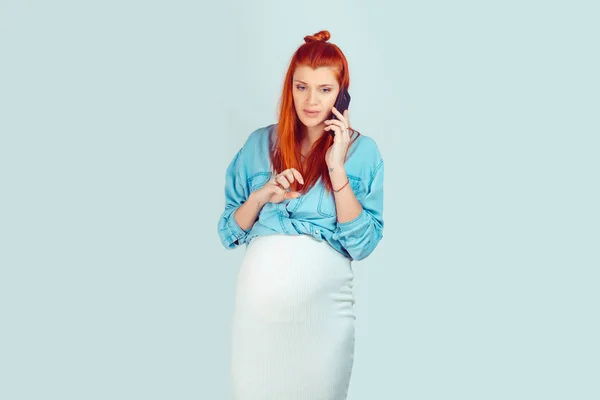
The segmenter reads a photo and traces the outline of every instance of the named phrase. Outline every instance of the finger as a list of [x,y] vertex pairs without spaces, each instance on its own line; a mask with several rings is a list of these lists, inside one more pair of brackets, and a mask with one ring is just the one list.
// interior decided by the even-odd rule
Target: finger
[[279,197],[283,199],[287,198],[286,197],[286,194],[289,193],[289,192],[285,190],[278,186],[276,187],[275,188],[275,194]]
[[340,113],[334,106],[332,109],[332,111],[338,118],[341,121],[347,126],[348,126],[345,116]]
[[346,131],[350,129],[348,125],[341,121],[337,121],[337,119],[335,122],[331,122],[328,126],[330,126],[334,125],[340,127],[341,131]]
[[299,183],[304,184],[304,181],[302,176],[298,170],[294,168],[290,168],[286,170],[282,173],[286,176],[290,184],[296,180],[298,180]]
[[304,184],[304,181],[302,176],[299,171],[294,168],[290,168],[291,172],[292,172],[294,177],[298,180],[299,183]]
[[324,122],[329,126],[335,125],[340,127],[343,130],[347,129],[347,126],[345,122],[344,121],[336,120],[328,120]]
[[284,199],[294,199],[300,197],[301,194],[299,192],[295,191],[291,191],[289,192],[285,192],[284,195]]
[[282,185],[284,184],[280,181],[282,177],[281,174],[278,174],[273,177],[272,183],[278,187],[284,186]]
[[331,130],[335,132],[335,134],[333,138],[333,142],[336,143],[340,141],[341,139],[341,130],[339,126],[335,125],[330,125],[325,128],[325,130]]
[[349,126],[344,126],[342,129],[342,137],[346,139],[349,143],[350,133]]
[[286,189],[290,187],[290,184],[284,175],[284,173],[280,173],[276,178],[276,183],[282,186]]
[[349,115],[349,111],[347,110],[345,110],[343,114],[344,114],[345,119],[347,123],[347,126],[350,127]]
[[296,173],[297,173],[299,177],[299,182],[301,179],[301,183],[304,184],[303,178],[302,177],[298,171],[292,168],[285,170],[278,176],[278,181],[284,188],[289,189],[291,185],[291,183],[295,181],[296,179]]
[[291,169],[291,168],[283,171],[281,175],[282,175],[286,178],[288,183],[290,184],[295,181],[296,178],[295,177]]
[[349,129],[346,129],[344,132],[344,137],[346,138],[346,142],[350,143],[350,133]]

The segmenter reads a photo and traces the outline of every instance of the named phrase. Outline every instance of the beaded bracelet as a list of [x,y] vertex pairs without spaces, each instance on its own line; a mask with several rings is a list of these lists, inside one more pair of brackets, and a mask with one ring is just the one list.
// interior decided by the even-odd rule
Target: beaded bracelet
[[348,185],[349,181],[349,178],[346,183],[339,189],[337,190],[334,189],[332,190],[336,193],[340,191],[347,185]]

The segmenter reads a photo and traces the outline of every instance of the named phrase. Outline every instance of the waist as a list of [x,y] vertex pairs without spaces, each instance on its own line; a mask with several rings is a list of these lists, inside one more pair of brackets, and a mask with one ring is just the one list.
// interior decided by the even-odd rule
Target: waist
[[341,254],[335,249],[325,240],[318,240],[306,234],[279,234],[260,235],[254,238],[247,246],[247,253],[259,255],[270,256],[276,255],[290,261],[294,260],[298,262],[310,263],[311,262],[331,264],[350,265],[351,260]]

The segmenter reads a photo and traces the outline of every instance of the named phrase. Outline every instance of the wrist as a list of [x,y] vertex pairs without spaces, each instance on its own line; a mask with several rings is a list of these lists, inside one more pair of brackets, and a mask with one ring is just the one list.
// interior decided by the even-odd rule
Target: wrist
[[[346,180],[344,184],[340,187],[336,189],[336,186],[332,187],[333,192],[336,193],[340,192],[343,189],[349,184],[349,180],[347,177]],[[333,181],[332,180],[332,185],[334,185]]]
[[261,202],[260,200],[256,198],[255,192],[253,192],[249,195],[248,200],[248,201],[252,206],[252,207],[258,210],[262,209],[266,203]]
[[328,171],[330,175],[335,174],[345,175],[345,169],[344,165],[335,166],[335,165],[333,166],[328,166]]

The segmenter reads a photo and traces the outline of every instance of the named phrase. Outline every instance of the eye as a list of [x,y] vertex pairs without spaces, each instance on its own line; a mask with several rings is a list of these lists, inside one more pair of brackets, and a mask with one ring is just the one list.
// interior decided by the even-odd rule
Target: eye
[[295,86],[298,88],[296,89],[303,90],[304,88],[304,86],[300,85]]
[[331,89],[329,88],[324,88],[323,91],[324,89],[325,93],[327,93],[331,91]]

